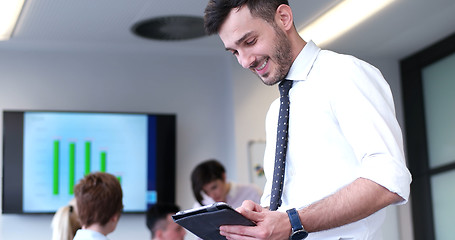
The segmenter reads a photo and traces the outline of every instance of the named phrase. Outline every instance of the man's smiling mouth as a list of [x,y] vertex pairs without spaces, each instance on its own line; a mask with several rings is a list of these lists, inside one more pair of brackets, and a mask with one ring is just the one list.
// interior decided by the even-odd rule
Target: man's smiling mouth
[[260,70],[264,69],[268,62],[268,58],[267,58],[262,65],[256,68],[256,71],[260,71]]

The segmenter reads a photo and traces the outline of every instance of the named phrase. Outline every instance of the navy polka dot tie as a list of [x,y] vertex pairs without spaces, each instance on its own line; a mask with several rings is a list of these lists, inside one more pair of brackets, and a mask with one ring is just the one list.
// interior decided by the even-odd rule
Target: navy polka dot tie
[[287,146],[288,129],[289,117],[289,96],[288,94],[293,82],[289,80],[284,80],[279,83],[280,97],[280,106],[278,122],[277,131],[276,149],[275,160],[275,165],[273,177],[271,196],[270,205],[270,210],[274,211],[278,209],[281,204],[281,198],[282,194],[285,171],[285,166]]

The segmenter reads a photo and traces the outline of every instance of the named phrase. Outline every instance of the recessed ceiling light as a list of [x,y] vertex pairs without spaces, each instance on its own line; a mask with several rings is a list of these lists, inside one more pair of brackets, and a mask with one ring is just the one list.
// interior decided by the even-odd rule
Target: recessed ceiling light
[[7,40],[10,38],[14,28],[15,28],[16,23],[22,9],[24,2],[24,0],[1,0],[0,3],[0,41],[3,40]]
[[181,40],[197,38],[201,37],[206,36],[204,25],[204,21],[202,17],[188,16],[164,16],[142,21],[136,24],[132,27],[132,31],[136,34],[142,37],[159,40]]
[[331,41],[338,37],[371,16],[391,3],[396,0],[344,0],[330,9],[315,20],[300,30],[299,33],[306,41],[313,40],[317,45],[322,45]]

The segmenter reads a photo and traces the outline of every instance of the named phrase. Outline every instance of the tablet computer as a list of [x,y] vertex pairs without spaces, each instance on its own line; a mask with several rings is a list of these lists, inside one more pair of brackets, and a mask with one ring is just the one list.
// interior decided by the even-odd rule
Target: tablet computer
[[225,240],[226,238],[219,234],[219,227],[222,225],[236,225],[255,226],[255,223],[245,217],[224,202],[217,202],[213,204],[189,210],[181,211],[172,216],[174,221],[200,238],[206,240]]

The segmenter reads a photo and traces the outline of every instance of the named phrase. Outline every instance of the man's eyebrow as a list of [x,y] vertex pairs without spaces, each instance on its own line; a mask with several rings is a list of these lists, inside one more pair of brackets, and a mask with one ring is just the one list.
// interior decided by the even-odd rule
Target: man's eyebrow
[[240,45],[242,42],[253,34],[253,31],[249,31],[251,32],[248,32],[245,34],[239,39],[235,42],[236,45]]
[[[235,45],[239,46],[237,45],[239,45],[248,38],[252,35],[253,35],[254,32],[252,31],[245,33],[242,37],[235,42]],[[234,50],[232,48],[225,48],[226,51]]]

